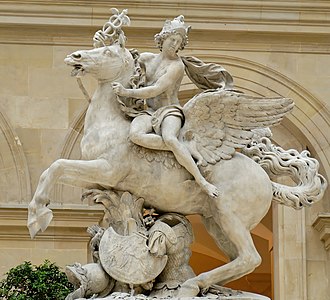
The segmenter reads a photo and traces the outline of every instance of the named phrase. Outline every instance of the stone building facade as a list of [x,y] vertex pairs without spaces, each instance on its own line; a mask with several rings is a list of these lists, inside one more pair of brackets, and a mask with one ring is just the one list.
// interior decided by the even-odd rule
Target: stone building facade
[[[192,27],[188,45],[183,54],[196,56],[202,60],[221,64],[233,75],[236,88],[250,94],[258,95],[291,97],[296,103],[294,111],[274,131],[273,141],[284,148],[307,149],[320,163],[320,172],[329,180],[330,172],[330,4],[326,1],[250,1],[232,0],[144,1],[60,0],[8,1],[0,0],[0,216],[0,274],[27,259],[37,265],[47,258],[62,266],[77,261],[88,262],[86,227],[98,221],[102,213],[100,209],[80,202],[81,189],[56,185],[52,200],[55,216],[50,228],[34,240],[30,240],[26,226],[27,206],[36,187],[40,175],[56,158],[80,158],[79,145],[87,103],[74,78],[70,78],[70,69],[62,62],[66,55],[76,50],[92,48],[92,35],[109,19],[111,7],[128,8],[132,24],[125,31],[128,38],[127,45],[142,51],[157,51],[152,37],[163,27],[163,21],[182,14]],[[282,206],[274,205],[263,221],[252,233],[264,262],[254,273],[231,285],[236,288],[249,290],[271,296],[276,300],[326,300],[329,296],[330,260],[330,195],[328,190],[323,200],[309,209],[297,211]],[[204,271],[223,263],[226,259],[217,249],[210,237],[206,235],[198,217],[192,216],[191,220],[197,233],[191,261],[196,272]],[[197,92],[196,87],[185,77],[179,97],[184,102]],[[96,84],[92,79],[83,78],[87,91],[92,94]]]

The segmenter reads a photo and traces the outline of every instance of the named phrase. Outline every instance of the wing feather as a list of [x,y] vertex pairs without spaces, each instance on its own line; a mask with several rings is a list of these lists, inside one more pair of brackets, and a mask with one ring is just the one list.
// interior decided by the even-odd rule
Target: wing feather
[[[182,108],[185,116],[185,123],[181,131],[180,137],[186,144],[189,149],[193,146],[200,154],[207,163],[213,164],[222,159],[230,159],[234,154],[236,148],[243,148],[251,141],[253,134],[252,129],[270,127],[279,124],[285,115],[293,109],[294,103],[290,98],[278,97],[273,98],[265,97],[257,97],[233,91],[221,90],[211,91],[209,90],[197,95],[193,98]],[[186,138],[186,132],[189,132],[189,139]]]

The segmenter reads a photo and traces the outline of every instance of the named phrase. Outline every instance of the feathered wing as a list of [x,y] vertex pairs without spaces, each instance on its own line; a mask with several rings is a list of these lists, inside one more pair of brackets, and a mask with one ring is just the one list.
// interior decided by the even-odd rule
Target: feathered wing
[[253,129],[269,127],[279,124],[287,112],[292,110],[294,104],[292,100],[288,98],[279,97],[275,98],[259,97],[252,96],[233,91],[223,90],[217,91],[207,91],[197,95],[193,98],[182,108],[185,116],[185,123],[181,131],[180,138],[186,145],[189,149],[193,157],[197,159],[198,164],[206,165],[207,163],[214,164],[222,159],[231,159],[235,152],[235,149],[244,147],[251,141],[253,134]]

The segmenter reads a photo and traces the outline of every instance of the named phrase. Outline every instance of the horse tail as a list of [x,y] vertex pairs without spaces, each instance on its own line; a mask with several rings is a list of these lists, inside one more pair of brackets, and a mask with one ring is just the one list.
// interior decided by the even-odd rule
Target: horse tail
[[[243,149],[243,153],[258,163],[266,172],[269,176],[272,182],[273,196],[273,201],[298,209],[303,207],[310,206],[314,203],[322,199],[327,186],[327,182],[325,178],[318,173],[319,168],[319,164],[317,160],[310,157],[309,151],[305,150],[300,153],[296,149],[286,150],[271,143],[270,139],[265,136],[254,141]],[[278,183],[273,181],[276,177],[281,177],[286,176],[290,177],[294,184],[292,186]]]

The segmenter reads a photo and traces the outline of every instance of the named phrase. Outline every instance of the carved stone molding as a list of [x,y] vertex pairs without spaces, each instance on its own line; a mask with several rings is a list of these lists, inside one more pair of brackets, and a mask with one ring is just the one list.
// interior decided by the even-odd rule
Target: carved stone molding
[[[191,41],[197,41],[194,48],[206,50],[213,49],[229,50],[239,47],[243,51],[262,51],[304,53],[329,53],[330,45],[329,41],[330,29],[330,4],[323,1],[314,1],[310,3],[303,1],[263,1],[261,6],[259,1],[222,1],[210,0],[201,2],[196,0],[182,1],[168,0],[170,1],[135,1],[133,7],[126,1],[116,1],[115,6],[120,10],[128,8],[130,16],[134,21],[126,31],[129,41],[133,45],[142,44],[150,48],[154,47],[153,40],[148,40],[144,37],[153,36],[162,25],[160,19],[173,17],[174,13],[188,15],[187,19],[194,29],[191,34]],[[89,3],[85,1],[51,1],[47,0],[31,1],[17,1],[13,4],[7,1],[0,1],[0,41],[5,43],[91,46],[90,36],[103,25],[104,21],[108,19],[108,12],[112,5],[107,1],[93,1]],[[212,35],[212,44],[208,42]],[[244,43],[244,47],[239,46]]]
[[[240,0],[226,1],[209,0],[205,1],[192,0],[181,2],[175,0],[149,1],[134,1],[134,5],[130,10],[130,16],[138,23],[147,23],[148,27],[159,28],[160,17],[166,17],[173,16],[173,12],[182,9],[188,17],[191,24],[197,23],[205,29],[212,27],[216,24],[231,29],[238,27],[246,29],[246,25],[259,30],[268,29],[269,25],[278,25],[271,28],[275,31],[287,31],[296,30],[302,26],[306,27],[306,31],[321,32],[329,32],[330,20],[325,15],[330,12],[330,4],[324,1],[315,1],[311,2],[301,1],[262,1],[262,6],[260,1],[244,1]],[[47,23],[57,25],[70,25],[75,24],[75,26],[92,25],[98,22],[102,23],[108,16],[107,8],[111,8],[108,1],[97,0],[90,2],[75,0],[60,0],[56,1],[44,0],[17,1],[13,4],[7,1],[0,1],[3,18],[1,23],[9,23],[34,24]],[[116,1],[115,5],[118,9],[129,8],[129,3],[125,1]]]
[[319,232],[320,236],[320,240],[324,242],[325,246],[325,248],[328,252],[330,249],[330,213],[320,213],[317,217],[315,221],[313,222],[312,226]]
[[[54,218],[49,230],[37,236],[36,240],[41,241],[59,241],[82,242],[88,242],[90,237],[86,232],[86,228],[91,225],[97,223],[103,214],[103,210],[95,208],[85,207],[67,207],[63,208],[57,207],[53,209],[54,214]],[[31,241],[27,226],[27,210],[26,206],[16,206],[0,207],[0,241],[2,240],[9,241],[7,240]]]

